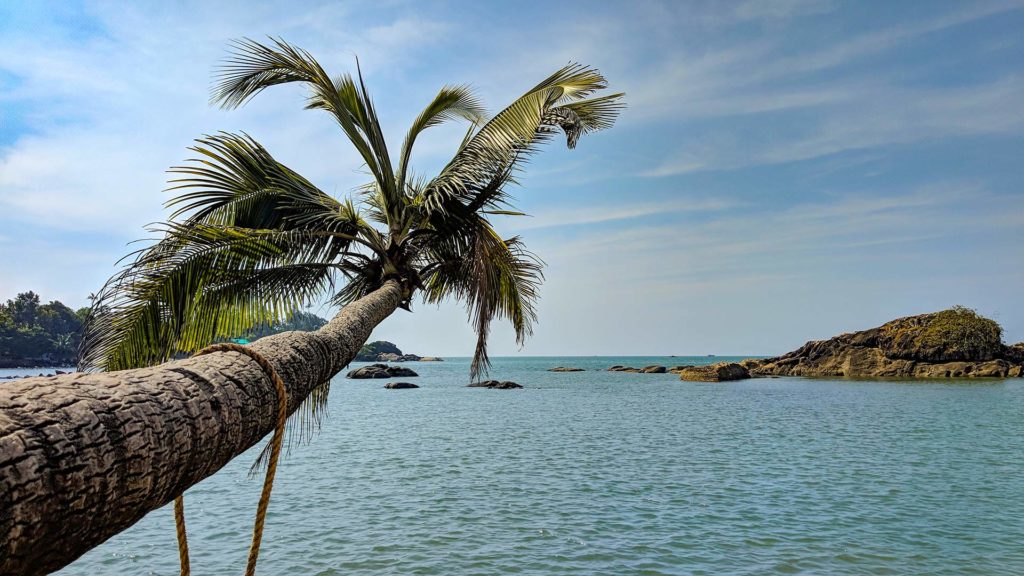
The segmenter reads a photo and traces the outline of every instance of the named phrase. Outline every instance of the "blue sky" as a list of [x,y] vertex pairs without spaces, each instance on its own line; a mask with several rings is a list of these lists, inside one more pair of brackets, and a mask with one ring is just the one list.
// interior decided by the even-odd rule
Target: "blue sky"
[[[492,354],[774,354],[832,334],[873,326],[894,317],[963,304],[1001,321],[1009,341],[1024,341],[1024,189],[1024,2],[836,2],[825,0],[781,0],[773,2],[540,2],[210,3],[0,3],[0,298],[30,289],[72,305],[84,305],[147,223],[161,219],[167,168],[184,160],[192,138],[218,130],[247,131],[278,158],[339,197],[364,180],[355,156],[331,121],[302,109],[301,89],[268,90],[242,110],[225,112],[207,106],[211,73],[232,37],[278,35],[309,50],[332,72],[352,71],[356,54],[395,146],[417,112],[444,83],[472,83],[493,112],[569,60],[598,66],[629,104],[615,129],[584,138],[576,151],[554,143],[532,162],[516,195],[530,218],[501,220],[502,231],[520,234],[548,264],[536,334],[520,351],[504,326],[494,329]],[[421,306],[388,319],[374,334],[420,354],[471,355],[473,336],[461,308]],[[436,170],[453,150],[462,128],[436,130],[421,142],[414,162],[420,171]]]

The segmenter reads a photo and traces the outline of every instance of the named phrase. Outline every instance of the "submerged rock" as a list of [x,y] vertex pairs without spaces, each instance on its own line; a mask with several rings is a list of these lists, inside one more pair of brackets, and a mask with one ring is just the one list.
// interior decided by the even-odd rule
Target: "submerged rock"
[[406,382],[390,382],[383,387],[386,389],[412,389],[419,388],[419,386],[415,384]]
[[556,372],[579,372],[586,371],[582,368],[574,367],[555,367],[547,369],[547,371]]
[[800,348],[782,356],[772,358],[743,360],[742,364],[755,376],[768,376],[935,378],[1019,377],[1024,369],[1024,343],[1007,346],[1001,343],[1002,330],[997,323],[965,308],[957,307],[945,311],[896,319],[876,328],[845,334],[826,340],[808,342]]
[[524,387],[515,382],[509,381],[486,380],[484,381],[476,382],[468,384],[467,387],[497,389],[521,389]]
[[681,367],[678,372],[681,380],[688,381],[713,382],[733,381],[751,378],[751,375],[745,367],[735,363],[720,362],[720,363],[702,366],[695,366]]
[[419,375],[412,370],[407,368],[395,366],[390,366],[386,364],[374,364],[362,367],[348,372],[346,378],[357,379],[389,378],[400,377],[415,377]]

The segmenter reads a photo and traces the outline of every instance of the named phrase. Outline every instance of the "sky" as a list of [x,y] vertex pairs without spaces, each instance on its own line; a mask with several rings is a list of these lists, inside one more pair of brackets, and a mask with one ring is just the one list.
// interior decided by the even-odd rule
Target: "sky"
[[[1008,343],[1024,340],[1024,17],[1024,1],[963,2],[790,0],[719,2],[212,2],[1,2],[0,7],[0,300],[30,289],[75,307],[85,305],[151,222],[165,219],[167,169],[187,159],[192,139],[221,130],[246,131],[286,164],[341,199],[367,178],[345,137],[323,113],[303,110],[303,89],[289,86],[266,91],[242,109],[227,112],[208,105],[211,75],[233,38],[279,36],[310,51],[331,74],[354,71],[356,55],[394,151],[410,122],[443,84],[471,83],[493,113],[558,68],[573,61],[598,67],[629,105],[613,129],[585,136],[574,151],[554,140],[530,164],[513,193],[527,217],[499,219],[496,226],[507,235],[518,234],[547,263],[534,336],[520,348],[507,325],[494,326],[491,355],[772,355],[836,334],[875,326],[893,318],[964,304],[1002,323]],[[471,356],[475,337],[458,304],[416,305],[412,314],[400,310],[375,330],[373,338],[394,341],[405,351],[426,355]],[[419,142],[412,162],[419,172],[437,171],[453,152],[465,127],[436,128]],[[311,310],[327,317],[334,311],[321,305]]]

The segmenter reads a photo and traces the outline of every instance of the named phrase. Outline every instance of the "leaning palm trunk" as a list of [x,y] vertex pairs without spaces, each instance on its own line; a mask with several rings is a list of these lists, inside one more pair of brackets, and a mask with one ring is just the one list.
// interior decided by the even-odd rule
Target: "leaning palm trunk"
[[[275,429],[277,400],[273,382],[250,357],[234,352],[220,352],[143,369],[25,379],[0,385],[0,574],[45,574],[66,565],[214,473]],[[261,339],[251,346],[272,364],[288,385],[289,412],[294,411],[316,386],[330,379],[349,363],[375,327],[397,308],[403,297],[402,285],[393,280],[344,308],[329,324],[315,332],[288,332]]]

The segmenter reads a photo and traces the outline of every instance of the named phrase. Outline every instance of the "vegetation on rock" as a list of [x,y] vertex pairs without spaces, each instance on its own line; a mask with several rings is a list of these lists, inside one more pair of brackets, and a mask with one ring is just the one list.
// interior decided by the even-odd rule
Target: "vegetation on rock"
[[375,341],[363,345],[360,350],[355,359],[357,361],[377,361],[380,354],[394,354],[401,357],[404,353],[393,343],[386,341]]
[[993,320],[981,316],[974,310],[960,306],[935,313],[893,320],[879,328],[879,344],[887,357],[935,362],[972,361],[987,361],[998,357],[1003,350],[1001,326]]

